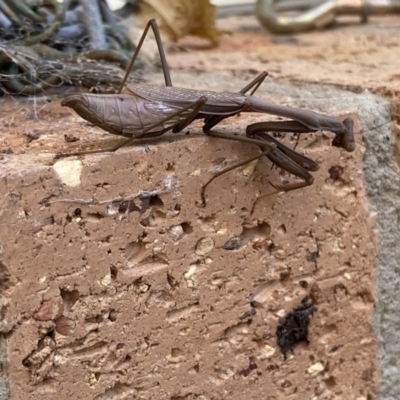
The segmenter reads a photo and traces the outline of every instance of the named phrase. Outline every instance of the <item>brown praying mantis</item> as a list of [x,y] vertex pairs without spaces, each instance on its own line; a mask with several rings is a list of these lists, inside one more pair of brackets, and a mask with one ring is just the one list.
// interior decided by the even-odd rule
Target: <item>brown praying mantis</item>
[[[74,155],[114,151],[140,138],[150,138],[160,136],[169,131],[175,133],[180,132],[196,119],[204,119],[203,131],[207,136],[252,143],[259,146],[262,150],[256,157],[228,168],[218,173],[203,186],[202,192],[203,204],[205,188],[218,176],[241,165],[265,155],[276,165],[286,171],[301,178],[304,181],[283,185],[272,185],[279,191],[289,191],[313,184],[313,176],[307,171],[315,171],[320,167],[316,162],[287,147],[267,133],[273,131],[300,133],[323,131],[329,131],[335,134],[332,145],[350,152],[355,150],[352,119],[348,118],[342,122],[337,118],[303,109],[280,105],[262,100],[253,95],[268,75],[266,71],[262,73],[240,91],[236,93],[189,89],[172,86],[170,74],[156,21],[153,19],[148,22],[129,65],[117,94],[102,95],[98,94],[73,94],[64,98],[61,104],[75,110],[83,118],[110,133],[130,138],[111,148],[63,154],[58,154],[56,158]],[[159,52],[166,86],[160,87],[144,84],[131,84],[126,87],[128,93],[121,93],[150,27],[154,33]],[[290,119],[284,121],[262,122],[249,125],[246,130],[246,137],[234,135],[226,135],[212,129],[220,122],[226,118],[236,115],[242,112],[256,112],[270,114]]]

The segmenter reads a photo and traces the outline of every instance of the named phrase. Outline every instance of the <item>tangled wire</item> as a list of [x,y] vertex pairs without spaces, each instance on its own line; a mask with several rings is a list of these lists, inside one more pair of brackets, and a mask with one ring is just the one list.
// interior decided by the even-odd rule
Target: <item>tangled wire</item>
[[40,0],[35,3],[28,3],[24,0],[0,0],[0,92],[7,94],[18,94],[33,95],[54,86],[59,86],[65,83],[93,88],[100,92],[115,86],[121,81],[122,71],[128,66],[130,56],[134,50],[134,46],[128,37],[125,28],[118,23],[118,14],[131,12],[135,6],[134,2],[129,3],[121,10],[112,13],[105,0],[65,0],[62,4],[55,0]]

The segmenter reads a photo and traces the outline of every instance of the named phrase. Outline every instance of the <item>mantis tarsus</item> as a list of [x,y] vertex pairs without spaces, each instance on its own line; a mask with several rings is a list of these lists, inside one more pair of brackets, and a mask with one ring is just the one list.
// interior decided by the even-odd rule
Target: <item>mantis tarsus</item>
[[[301,183],[273,186],[279,191],[289,191],[312,184],[314,178],[306,171],[315,171],[320,166],[312,160],[288,148],[266,132],[273,131],[304,133],[322,130],[334,132],[335,136],[332,142],[333,146],[340,147],[350,152],[355,149],[353,134],[353,121],[349,118],[342,122],[337,118],[307,110],[274,104],[257,98],[253,95],[268,74],[263,72],[249,84],[237,93],[217,92],[173,87],[170,74],[156,21],[154,19],[149,21],[144,31],[121,84],[118,94],[105,95],[93,94],[75,94],[65,97],[61,104],[75,110],[81,117],[111,133],[130,138],[112,148],[57,155],[57,159],[64,156],[113,151],[138,139],[160,136],[169,131],[176,133],[182,131],[195,119],[204,119],[203,132],[209,136],[257,144],[263,151],[256,158],[266,155],[272,162],[281,168],[303,179]],[[121,94],[150,26],[154,33],[158,47],[166,86],[162,87],[143,84],[132,84],[126,87],[128,93]],[[228,117],[236,115],[242,112],[257,112],[271,114],[291,119],[287,121],[262,122],[248,125],[245,137],[223,134],[212,129],[220,122]],[[224,172],[250,161],[246,161],[229,168],[215,176],[203,186],[202,195],[204,202],[204,190],[213,179]],[[251,90],[250,96],[245,94]]]

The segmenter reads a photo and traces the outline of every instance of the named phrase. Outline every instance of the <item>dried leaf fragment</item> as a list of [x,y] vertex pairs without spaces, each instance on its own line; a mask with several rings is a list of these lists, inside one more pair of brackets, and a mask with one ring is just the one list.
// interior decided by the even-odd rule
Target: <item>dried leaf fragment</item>
[[204,38],[210,40],[213,45],[218,45],[220,34],[216,27],[216,7],[210,4],[210,0],[143,0],[140,5],[137,21],[140,26],[144,27],[148,20],[152,18],[156,18],[163,37],[167,36],[172,40],[176,40],[186,35],[192,35]]

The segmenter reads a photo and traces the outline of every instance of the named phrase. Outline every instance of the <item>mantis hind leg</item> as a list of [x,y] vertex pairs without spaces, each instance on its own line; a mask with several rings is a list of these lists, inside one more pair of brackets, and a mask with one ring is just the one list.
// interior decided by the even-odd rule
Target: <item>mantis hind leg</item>
[[162,66],[164,77],[165,82],[166,86],[172,86],[169,68],[167,63],[165,54],[159,30],[157,23],[155,19],[151,19],[147,24],[144,30],[140,40],[132,57],[125,74],[120,87],[117,93],[121,93],[132,70],[133,66],[142,46],[147,34],[150,27],[152,28],[156,41]]

